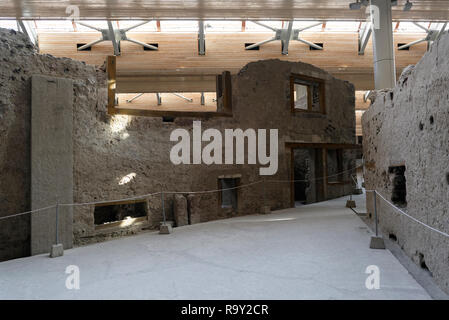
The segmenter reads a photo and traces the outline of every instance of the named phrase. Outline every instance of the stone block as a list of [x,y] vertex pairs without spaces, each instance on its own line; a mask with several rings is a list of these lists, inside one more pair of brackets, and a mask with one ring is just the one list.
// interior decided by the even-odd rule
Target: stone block
[[270,214],[271,212],[271,207],[269,206],[262,206],[261,214]]
[[168,234],[172,233],[172,229],[171,225],[167,224],[163,224],[160,226],[160,230],[159,234]]
[[385,244],[383,238],[378,236],[372,236],[371,239],[370,244],[370,248],[373,249],[385,249]]
[[184,196],[180,194],[175,194],[174,199],[174,219],[175,217],[176,226],[180,227],[181,226],[188,225],[188,217],[187,202],[187,198]]
[[50,255],[51,258],[60,257],[58,256],[63,256],[63,244],[56,244],[51,246]]
[[347,208],[355,208],[356,206],[356,202],[353,200],[347,200],[346,205]]

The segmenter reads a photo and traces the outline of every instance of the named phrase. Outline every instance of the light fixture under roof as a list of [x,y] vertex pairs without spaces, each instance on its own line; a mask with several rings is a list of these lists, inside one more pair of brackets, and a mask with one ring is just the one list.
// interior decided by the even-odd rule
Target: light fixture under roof
[[403,9],[403,11],[410,11],[413,5],[413,3],[412,3],[408,0],[407,1],[404,6]]

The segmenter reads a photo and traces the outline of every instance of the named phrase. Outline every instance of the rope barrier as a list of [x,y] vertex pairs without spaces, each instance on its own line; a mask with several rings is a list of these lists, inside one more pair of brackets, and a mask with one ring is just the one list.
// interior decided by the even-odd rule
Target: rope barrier
[[431,230],[436,232],[446,237],[449,237],[449,234],[432,227],[417,219],[408,214],[398,207],[385,198],[381,193],[375,190],[364,190],[367,192],[373,192],[377,194],[381,198],[388,204],[402,214],[414,221],[426,227]]
[[[142,195],[126,198],[114,200],[100,201],[80,203],[64,204],[58,204],[58,206],[69,207],[93,205],[104,204],[115,202],[129,201],[138,200],[142,200],[149,197],[161,194],[161,193],[168,194],[202,194],[213,193],[243,188],[262,183],[295,182],[313,182],[325,179],[326,177],[324,177],[314,179],[292,180],[268,180],[264,179],[260,180],[250,183],[233,187],[217,189],[200,191],[163,191]],[[57,206],[56,204],[47,207],[28,211],[8,216],[0,217],[0,220],[13,217],[37,212],[46,210],[51,208],[55,208]],[[326,178],[338,176],[345,173],[358,169],[363,166],[359,166],[328,176]]]

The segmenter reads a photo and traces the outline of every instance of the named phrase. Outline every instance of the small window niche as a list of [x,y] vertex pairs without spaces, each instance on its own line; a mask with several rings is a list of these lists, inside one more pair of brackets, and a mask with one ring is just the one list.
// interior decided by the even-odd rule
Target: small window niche
[[290,86],[291,108],[292,112],[325,113],[325,100],[324,81],[325,80],[296,74],[292,74],[290,78]]
[[391,200],[396,206],[401,207],[407,207],[406,194],[407,196],[406,188],[406,184],[405,171],[406,169],[404,165],[400,166],[395,166],[389,167],[389,173],[391,178],[392,186],[392,191]]
[[219,188],[222,189],[220,195],[221,208],[232,208],[235,212],[238,207],[238,190],[237,188],[239,184],[239,178],[219,178]]
[[128,203],[109,203],[97,205],[94,212],[94,223],[96,229],[108,227],[124,227],[132,225],[137,222],[146,220],[147,214],[147,202],[144,200],[141,201]]

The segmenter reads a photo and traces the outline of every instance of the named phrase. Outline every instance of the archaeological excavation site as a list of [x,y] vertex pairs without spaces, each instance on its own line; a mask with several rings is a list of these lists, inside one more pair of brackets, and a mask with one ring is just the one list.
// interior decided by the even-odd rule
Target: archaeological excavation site
[[319,7],[309,1],[261,3],[194,1],[194,9],[179,1],[103,2],[105,1],[0,1],[0,300],[115,300],[119,299],[170,300],[443,300],[449,299],[449,32],[449,3],[419,0],[319,1]]

